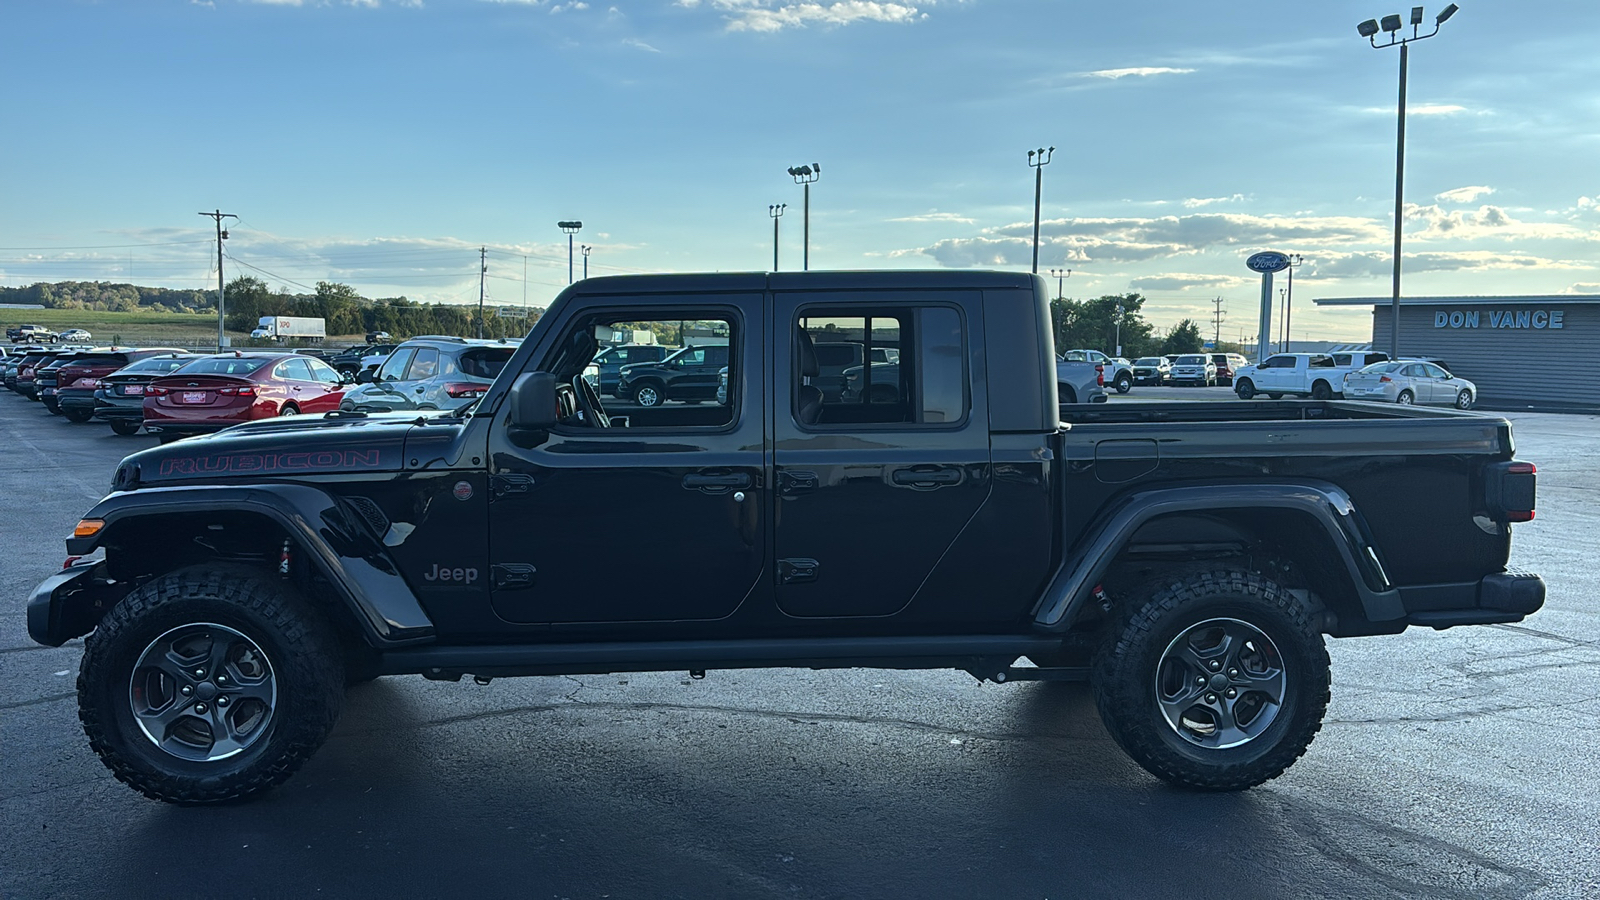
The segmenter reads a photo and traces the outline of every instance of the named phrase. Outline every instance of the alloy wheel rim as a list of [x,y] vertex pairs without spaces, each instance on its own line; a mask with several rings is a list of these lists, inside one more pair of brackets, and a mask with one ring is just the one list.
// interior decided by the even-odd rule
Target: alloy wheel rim
[[193,623],[168,630],[149,644],[134,665],[129,684],[129,706],[140,731],[155,746],[174,757],[192,762],[215,762],[235,756],[262,740],[271,730],[277,699],[276,675],[268,657],[254,641],[237,630],[216,623]]
[[653,388],[645,387],[639,390],[637,394],[637,400],[639,405],[647,407],[654,406],[659,400],[659,395]]
[[1247,622],[1232,618],[1213,618],[1191,625],[1174,638],[1163,652],[1156,666],[1155,702],[1166,724],[1182,739],[1197,747],[1220,750],[1241,746],[1258,738],[1278,717],[1287,698],[1288,682],[1285,663],[1276,645],[1263,631]]

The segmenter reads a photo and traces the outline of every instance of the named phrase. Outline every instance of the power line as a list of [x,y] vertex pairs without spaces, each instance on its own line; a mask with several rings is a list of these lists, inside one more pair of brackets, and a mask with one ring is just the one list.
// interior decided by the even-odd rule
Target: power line
[[57,250],[108,249],[122,249],[142,247],[169,246],[200,244],[211,244],[212,240],[158,242],[134,244],[104,245],[54,246],[28,247],[0,247],[0,251]]

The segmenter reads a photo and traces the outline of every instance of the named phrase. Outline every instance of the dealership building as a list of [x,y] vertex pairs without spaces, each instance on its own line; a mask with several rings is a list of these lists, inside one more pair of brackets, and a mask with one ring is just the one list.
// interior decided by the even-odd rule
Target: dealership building
[[[1600,382],[1584,374],[1587,362],[1600,355],[1600,295],[1563,295],[1537,296],[1479,296],[1401,297],[1399,347],[1404,358],[1426,357],[1444,360],[1451,372],[1476,384],[1480,402],[1491,405],[1600,406]],[[1320,307],[1364,306],[1373,308],[1373,349],[1388,350],[1391,338],[1391,298],[1320,298],[1313,301]]]

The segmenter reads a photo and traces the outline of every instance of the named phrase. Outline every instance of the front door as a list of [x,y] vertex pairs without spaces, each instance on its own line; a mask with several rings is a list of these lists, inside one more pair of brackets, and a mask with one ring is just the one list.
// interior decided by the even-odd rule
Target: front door
[[[777,605],[787,616],[807,618],[891,616],[916,603],[935,603],[942,585],[928,582],[930,572],[983,504],[991,489],[986,398],[969,364],[969,347],[982,346],[980,295],[971,292],[931,291],[857,296],[786,294],[776,296],[774,318],[774,574]],[[809,382],[822,372],[814,348],[839,341],[862,344],[864,364],[851,370],[837,395]]]
[[[761,391],[763,316],[761,295],[653,296],[587,309],[554,326],[530,359],[527,369],[557,373],[562,422],[537,439],[514,438],[498,420],[489,445],[490,539],[492,604],[497,616],[514,623],[702,622],[729,616],[755,592],[763,591],[768,494],[765,488],[765,413]],[[596,416],[578,416],[574,383],[593,354],[595,328],[625,325],[627,330],[650,329],[665,337],[688,332],[727,337],[726,364],[730,367],[730,398],[726,405],[669,400],[652,409],[627,409],[628,419],[600,428]]]

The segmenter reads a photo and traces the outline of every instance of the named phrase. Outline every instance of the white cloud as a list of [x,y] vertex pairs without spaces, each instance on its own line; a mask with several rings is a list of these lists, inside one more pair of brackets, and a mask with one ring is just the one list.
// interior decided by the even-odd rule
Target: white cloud
[[1201,198],[1189,198],[1184,200],[1182,204],[1185,208],[1199,208],[1220,203],[1233,202],[1240,202],[1246,199],[1242,194],[1236,193],[1227,197]]
[[1186,74],[1193,73],[1195,69],[1189,68],[1159,67],[1130,67],[1124,68],[1105,69],[1079,73],[1079,77],[1089,77],[1116,80],[1128,77],[1147,77],[1166,74]]
[[1459,203],[1464,204],[1471,203],[1482,197],[1496,193],[1493,187],[1481,186],[1466,186],[1445,191],[1436,195],[1435,200],[1442,203]]
[[1136,290],[1145,291],[1185,291],[1195,288],[1218,289],[1231,289],[1250,283],[1253,279],[1237,276],[1184,273],[1169,273],[1161,275],[1138,277],[1129,281],[1129,286]]
[[899,222],[930,223],[935,222],[951,222],[965,224],[973,224],[976,220],[954,213],[942,212],[931,210],[924,214],[893,218],[888,221]]
[[1571,294],[1600,294],[1600,283],[1590,282],[1579,282],[1571,285],[1565,292]]
[[[1407,116],[1445,116],[1468,112],[1471,112],[1467,107],[1449,104],[1421,104],[1407,106]],[[1397,111],[1392,107],[1367,107],[1363,111],[1370,114],[1377,114],[1394,115]]]
[[[869,0],[803,0],[799,2],[785,2],[781,0],[709,0],[712,6],[724,13],[729,31],[776,32],[788,28],[804,28],[809,26],[838,27],[859,22],[909,23],[927,17],[917,7],[904,3]],[[679,5],[691,8],[698,6],[698,0],[679,0]]]
[[659,49],[641,40],[634,38],[624,38],[621,43],[625,46],[631,47],[653,53],[661,53]]

